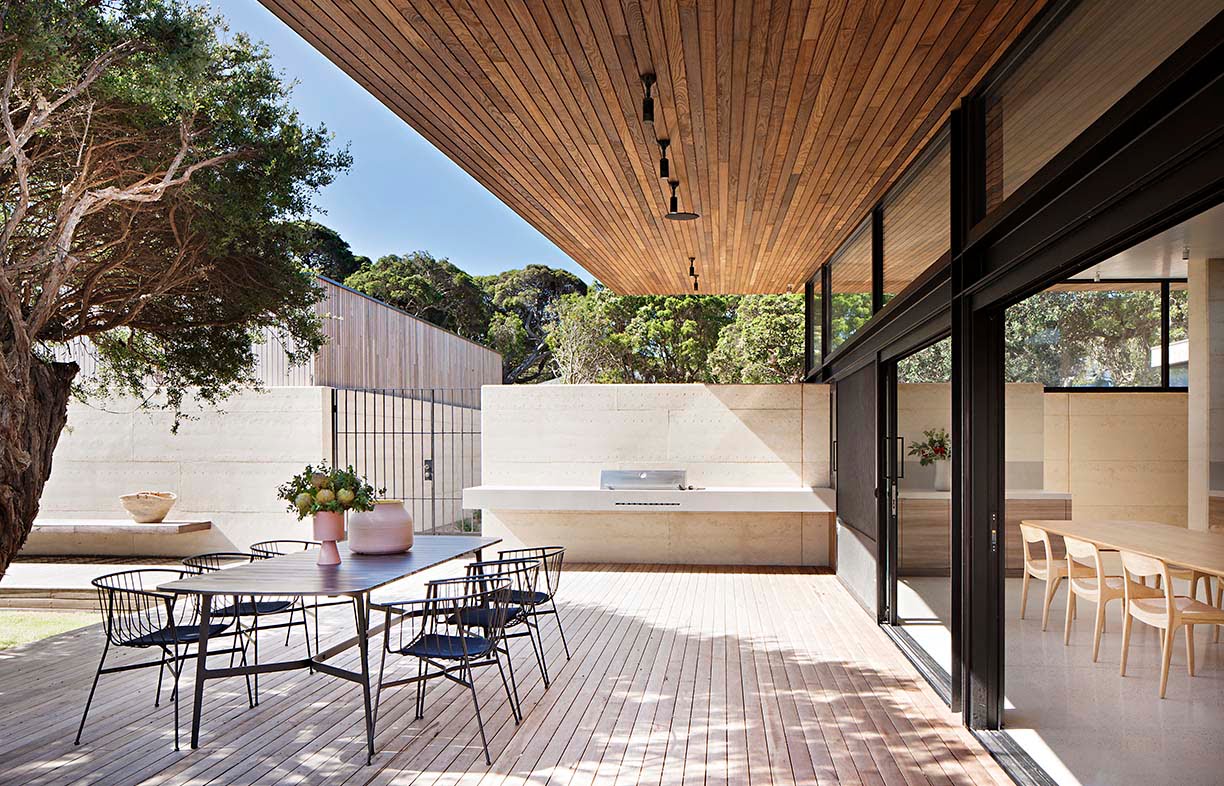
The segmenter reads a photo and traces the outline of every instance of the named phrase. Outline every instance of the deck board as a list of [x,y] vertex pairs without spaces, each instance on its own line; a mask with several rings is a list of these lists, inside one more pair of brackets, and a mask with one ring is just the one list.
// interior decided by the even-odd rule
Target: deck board
[[[553,686],[545,690],[527,642],[511,643],[526,719],[516,728],[494,669],[476,675],[495,764],[485,767],[470,701],[459,686],[431,684],[425,719],[413,719],[413,689],[390,689],[383,695],[374,765],[364,765],[361,701],[352,685],[301,671],[264,675],[259,708],[247,709],[241,679],[209,684],[199,751],[173,751],[169,702],[153,708],[153,671],[104,676],[81,747],[71,742],[102,642],[98,625],[0,653],[0,784],[178,784],[331,783],[352,786],[551,784],[570,786],[773,783],[782,784],[1003,784],[1009,781],[832,575],[802,569],[604,565],[575,566],[564,575],[562,610],[574,659],[566,663],[555,626],[543,621]],[[334,607],[323,616],[324,645],[351,635],[351,611]],[[270,633],[260,641],[264,659],[299,650],[300,632],[288,650]],[[191,689],[180,708],[186,744]],[[336,660],[351,668],[357,656],[350,650]],[[408,666],[392,659],[387,672]]]

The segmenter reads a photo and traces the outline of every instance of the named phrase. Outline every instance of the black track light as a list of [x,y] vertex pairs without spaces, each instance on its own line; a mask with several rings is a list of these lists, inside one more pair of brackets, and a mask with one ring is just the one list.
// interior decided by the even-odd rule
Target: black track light
[[651,91],[656,81],[655,75],[652,73],[642,75],[642,81],[645,89],[645,93],[642,104],[642,116],[643,122],[654,123],[654,102]]
[[659,162],[659,177],[666,180],[669,176],[669,161],[667,155],[667,150],[670,143],[669,139],[662,139],[657,141],[660,147],[661,155]]
[[689,257],[690,264],[689,269],[689,273],[690,277],[696,278],[697,276],[695,269],[695,257]]
[[694,291],[699,291],[699,287],[698,276],[694,275],[693,278],[693,287]]
[[669,202],[669,211],[664,217],[673,220],[682,221],[693,220],[699,218],[699,214],[692,212],[684,212],[679,210],[677,191],[680,184],[679,181],[668,181],[671,188],[671,196]]

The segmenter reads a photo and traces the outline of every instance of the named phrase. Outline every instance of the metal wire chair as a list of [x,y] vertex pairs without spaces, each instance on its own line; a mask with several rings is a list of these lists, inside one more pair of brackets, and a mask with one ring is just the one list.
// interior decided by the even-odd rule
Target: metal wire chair
[[[158,685],[154,704],[159,707],[162,676],[168,666],[174,678],[172,697],[175,709],[175,749],[179,749],[179,731],[178,688],[184,660],[195,656],[189,652],[191,644],[199,641],[198,597],[185,597],[156,591],[157,585],[186,577],[189,573],[176,569],[140,569],[117,572],[96,578],[92,582],[98,593],[100,610],[103,617],[106,641],[73,744],[79,744],[94,695],[101,675],[155,666],[159,667]],[[139,649],[157,648],[163,653],[160,660],[110,667],[104,667],[111,646]],[[230,624],[223,621],[209,625],[209,636],[221,634]],[[216,654],[238,651],[231,649]]]
[[[551,684],[544,656],[543,643],[535,618],[530,612],[531,600],[536,597],[541,562],[537,559],[527,558],[511,559],[468,563],[466,570],[469,577],[483,576],[504,579],[509,582],[509,608],[504,639],[528,637],[546,688]],[[465,612],[468,618],[464,621],[471,625],[480,625],[482,611],[470,610]],[[509,659],[508,647],[504,652]],[[528,603],[519,603],[524,598]]]
[[[249,645],[253,648],[253,663],[259,665],[258,633],[262,631],[286,629],[286,645],[288,645],[293,627],[301,625],[309,659],[312,654],[305,602],[298,596],[262,596],[222,596],[219,608],[211,609],[210,616],[222,619],[233,619],[239,635],[243,636],[243,650]],[[215,552],[189,557],[182,560],[183,565],[198,574],[215,572],[238,564],[250,564],[259,559],[254,553],[232,552]],[[248,677],[248,699],[251,707],[258,706],[259,673],[255,672],[253,691]],[[261,625],[261,618],[275,617],[288,614],[288,622]],[[300,620],[293,619],[299,611],[302,615]],[[244,625],[244,619],[251,621]]]
[[[427,680],[443,678],[466,687],[471,694],[487,763],[491,763],[478,696],[474,685],[473,668],[496,664],[517,725],[521,717],[516,697],[501,662],[501,643],[510,614],[509,593],[511,584],[508,579],[488,576],[467,576],[428,582],[424,599],[379,603],[385,612],[385,632],[373,718],[376,727],[381,691],[386,688],[415,683],[417,687],[415,718],[423,719]],[[384,682],[387,654],[415,657],[418,661],[417,676]]]
[[314,541],[292,540],[269,540],[252,544],[251,551],[259,558],[263,559],[276,557],[321,546],[320,542]]
[[502,550],[498,552],[499,559],[535,559],[541,562],[544,587],[539,587],[530,595],[524,593],[512,594],[511,603],[523,606],[529,615],[533,617],[552,615],[556,621],[567,660],[571,658],[561,619],[555,600],[560,584],[563,563],[566,549],[562,546],[547,546],[541,547]]
[[[312,541],[285,539],[261,541],[251,545],[251,551],[257,559],[269,559],[307,550],[321,546],[320,542]],[[302,600],[302,606],[304,610],[312,611],[315,618],[315,652],[320,651],[318,610],[322,607],[344,605],[351,605],[348,599],[336,601],[322,601],[317,598]],[[288,643],[288,631],[285,642]]]

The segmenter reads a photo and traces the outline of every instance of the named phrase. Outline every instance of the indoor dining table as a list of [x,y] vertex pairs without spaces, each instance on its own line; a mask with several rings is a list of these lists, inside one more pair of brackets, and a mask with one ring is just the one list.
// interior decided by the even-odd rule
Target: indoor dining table
[[[410,552],[386,555],[363,555],[350,553],[345,544],[340,544],[341,564],[329,566],[317,566],[318,549],[311,549],[165,583],[159,587],[160,591],[199,597],[199,637],[192,720],[191,747],[198,748],[204,689],[207,680],[299,669],[307,669],[356,683],[362,687],[367,743],[367,764],[374,755],[374,732],[369,659],[369,637],[382,629],[370,630],[370,592],[388,584],[470,554],[480,560],[483,549],[501,542],[500,537],[448,536],[417,536]],[[215,668],[206,665],[212,600],[215,596],[349,597],[353,601],[356,635],[307,658]],[[345,669],[327,662],[338,654],[355,646],[359,647],[359,670]]]
[[1224,534],[1147,521],[1099,520],[1026,520],[1021,523],[1041,529],[1053,535],[1066,536],[1094,543],[1100,548],[1131,552],[1162,560],[1174,566],[1224,578]]

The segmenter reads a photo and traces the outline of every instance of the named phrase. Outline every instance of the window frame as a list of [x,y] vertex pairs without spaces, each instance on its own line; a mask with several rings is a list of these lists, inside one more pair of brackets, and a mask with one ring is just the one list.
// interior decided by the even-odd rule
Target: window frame
[[1187,278],[1105,278],[1089,280],[1069,278],[1056,283],[1061,284],[1095,284],[1110,285],[1160,284],[1160,334],[1161,364],[1159,385],[1133,386],[1044,386],[1045,393],[1135,393],[1188,392],[1188,385],[1170,385],[1170,354],[1171,284],[1188,284]]

